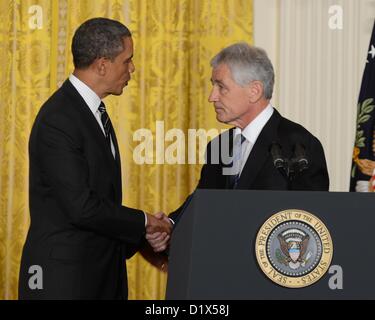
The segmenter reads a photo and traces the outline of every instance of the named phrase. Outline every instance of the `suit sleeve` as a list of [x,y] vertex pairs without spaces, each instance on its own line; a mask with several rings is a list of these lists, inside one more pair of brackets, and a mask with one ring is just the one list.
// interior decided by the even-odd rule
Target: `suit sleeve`
[[292,190],[300,190],[323,191],[329,191],[329,178],[325,156],[323,148],[319,140],[312,136],[310,141],[310,145],[306,154],[309,160],[309,168],[297,176],[292,185]]
[[71,119],[60,115],[51,115],[46,119],[40,120],[37,134],[36,147],[37,157],[43,181],[49,189],[48,193],[59,205],[70,223],[79,228],[85,229],[131,244],[139,244],[143,237],[145,232],[145,219],[142,211],[118,205],[92,190],[89,185],[90,176],[88,163],[83,152],[82,137],[76,125],[72,125]]
[[[180,207],[171,213],[169,215],[170,220],[171,219],[177,224],[183,212],[188,205],[193,196],[195,191],[193,191],[185,200]],[[209,188],[207,184],[210,180],[208,177],[209,176],[208,171],[208,166],[206,162],[202,167],[199,181],[195,190],[198,189],[204,189]],[[207,163],[210,158],[211,152],[211,142],[209,142],[206,149],[206,161]]]

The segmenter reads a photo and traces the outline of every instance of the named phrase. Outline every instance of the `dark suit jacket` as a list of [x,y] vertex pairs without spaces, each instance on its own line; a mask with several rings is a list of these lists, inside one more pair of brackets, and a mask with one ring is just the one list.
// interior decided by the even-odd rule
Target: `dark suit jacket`
[[[328,191],[329,187],[329,178],[323,149],[321,144],[317,138],[300,125],[282,117],[276,109],[273,114],[262,130],[246,162],[242,172],[236,189],[261,190],[303,190]],[[309,161],[309,168],[297,175],[291,180],[287,179],[274,165],[272,156],[270,152],[270,147],[273,142],[278,142],[282,149],[283,156],[290,159],[294,156],[294,149],[297,142],[305,147],[305,153],[306,157]],[[217,164],[211,162],[213,145],[220,145],[224,135],[221,134],[208,144],[206,153],[207,163],[202,167],[201,176],[197,188],[206,189],[230,189],[229,176],[222,174],[225,166],[221,160]],[[174,212],[170,214],[170,218],[177,221],[180,214],[186,206],[186,202]],[[234,128],[229,130],[229,141],[232,141]],[[192,194],[187,200],[188,202]]]
[[[19,298],[24,299],[127,299],[127,279],[125,258],[130,257],[143,239],[145,229],[144,212],[122,206],[121,167],[116,137],[112,131],[116,154],[115,161],[103,133],[91,111],[68,79],[40,109],[31,132],[29,144],[30,171],[29,184],[29,198],[31,222],[22,256],[19,283]],[[31,265],[39,265],[43,271],[43,289],[31,290],[28,283],[31,276],[28,272]]]

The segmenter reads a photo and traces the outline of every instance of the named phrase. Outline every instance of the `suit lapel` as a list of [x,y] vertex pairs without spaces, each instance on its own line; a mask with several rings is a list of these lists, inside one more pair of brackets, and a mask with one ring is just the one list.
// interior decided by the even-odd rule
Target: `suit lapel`
[[83,99],[74,87],[67,79],[62,86],[62,90],[71,98],[73,103],[78,106],[76,108],[81,115],[87,129],[92,133],[93,137],[93,141],[98,144],[98,148],[103,151],[107,159],[107,166],[111,173],[112,171],[113,181],[113,185],[117,198],[121,203],[122,199],[122,195],[121,170],[120,155],[117,139],[112,126],[111,134],[116,153],[116,157],[114,159],[111,149],[108,145],[108,143],[95,117]]
[[114,159],[117,166],[119,167],[121,166],[120,159],[120,154],[118,144],[117,138],[114,130],[112,124],[111,125],[111,135],[113,142],[115,150],[115,157]]
[[[95,117],[89,108],[84,100],[70,82],[69,80],[66,80],[62,86],[62,88],[71,98],[77,105],[77,110],[82,114],[83,118],[86,122],[88,129],[93,133],[95,141],[99,144],[99,146],[103,151],[106,155],[108,162],[112,164],[116,162],[106,140],[106,139]],[[118,148],[117,143],[118,142],[114,143],[115,147],[117,146],[116,155],[117,160]],[[114,136],[113,140],[117,139]]]
[[[115,160],[117,172],[116,174],[117,184],[117,188],[116,188],[119,195],[119,199],[122,199],[122,182],[121,167],[120,152],[119,150],[117,138],[115,132],[113,128],[113,126],[110,127],[112,127],[111,134],[113,141],[116,156],[114,160]],[[113,160],[113,155],[112,158]]]
[[237,186],[237,189],[250,189],[253,183],[264,164],[270,155],[269,149],[272,142],[277,141],[278,137],[277,135],[277,131],[281,117],[275,108],[274,112],[270,119],[266,124],[262,130],[255,143],[251,151],[241,174],[240,179]]

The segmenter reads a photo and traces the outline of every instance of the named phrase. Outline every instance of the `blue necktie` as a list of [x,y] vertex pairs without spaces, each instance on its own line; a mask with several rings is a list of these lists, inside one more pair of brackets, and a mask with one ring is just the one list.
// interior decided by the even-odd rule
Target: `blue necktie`
[[[236,189],[237,186],[240,178],[240,170],[239,163],[241,159],[242,155],[242,150],[243,144],[246,140],[246,138],[241,134],[237,136],[235,138],[233,149],[233,157],[232,166],[234,166],[238,169],[238,173],[234,175],[229,176],[229,184],[230,188],[235,189]],[[241,140],[239,142],[239,136]]]

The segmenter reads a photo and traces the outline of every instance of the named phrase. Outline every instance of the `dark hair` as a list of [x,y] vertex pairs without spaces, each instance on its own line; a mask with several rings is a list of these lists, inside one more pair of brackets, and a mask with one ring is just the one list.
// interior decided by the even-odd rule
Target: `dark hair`
[[93,63],[95,59],[103,57],[113,60],[118,54],[124,50],[123,43],[123,37],[131,37],[131,34],[127,27],[121,23],[117,21],[105,18],[94,18],[86,21],[77,29],[73,37],[72,44],[73,61],[75,68],[82,69],[87,67]]

